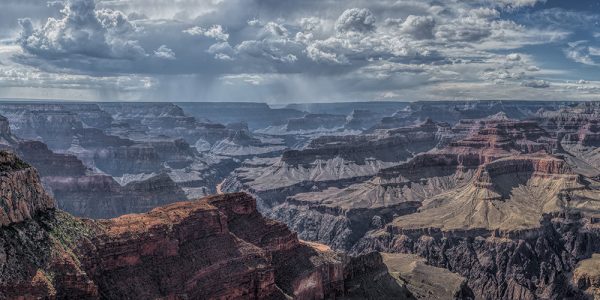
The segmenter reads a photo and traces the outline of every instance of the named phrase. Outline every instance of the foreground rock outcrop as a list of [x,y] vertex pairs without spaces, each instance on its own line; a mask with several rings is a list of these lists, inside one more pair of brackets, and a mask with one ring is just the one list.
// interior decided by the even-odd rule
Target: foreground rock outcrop
[[0,298],[87,298],[122,299],[135,295],[140,298],[203,299],[216,298],[239,299],[283,299],[289,295],[303,299],[321,299],[343,291],[343,266],[339,256],[302,244],[283,224],[262,218],[255,210],[254,199],[244,194],[234,194],[208,198],[193,202],[184,202],[157,209],[142,215],[128,215],[115,219],[98,221],[80,220],[60,211],[48,210],[35,217],[1,229],[0,240],[3,246],[4,259],[0,260]]
[[211,298],[242,299],[284,299],[287,295],[303,299],[320,299],[343,292],[343,260],[337,254],[299,241],[296,236],[284,224],[263,218],[257,211],[255,199],[243,193],[214,196],[190,202],[181,202],[153,210],[147,214],[127,215],[115,219],[95,221],[75,218],[64,212],[55,209],[54,202],[43,190],[36,171],[10,153],[0,152],[0,183],[3,192],[0,219],[0,298],[12,299],[16,298],[33,299],[37,298],[118,299],[128,298],[134,295],[139,298],[204,299]]
[[41,184],[38,180],[38,175],[37,171],[11,153],[1,152],[0,159],[0,226],[6,226],[21,222],[55,207],[54,201],[44,190]]

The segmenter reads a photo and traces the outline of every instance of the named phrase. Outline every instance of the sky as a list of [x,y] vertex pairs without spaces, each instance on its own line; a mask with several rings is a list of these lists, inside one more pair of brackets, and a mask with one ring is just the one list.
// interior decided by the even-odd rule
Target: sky
[[0,98],[116,101],[248,101],[278,104],[311,102],[511,99],[522,100],[600,100],[600,0],[590,0],[301,0],[65,0],[51,1],[29,0],[0,0]]

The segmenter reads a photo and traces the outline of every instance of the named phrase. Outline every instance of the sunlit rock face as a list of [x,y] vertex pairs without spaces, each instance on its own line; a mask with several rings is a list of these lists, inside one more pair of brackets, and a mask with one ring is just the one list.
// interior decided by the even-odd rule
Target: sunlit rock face
[[11,153],[0,151],[0,185],[2,188],[2,196],[0,202],[0,226],[7,226],[29,220],[42,213],[55,208],[55,204],[53,200],[44,190],[39,180],[37,171],[26,163]]
[[0,297],[11,299],[32,297],[41,298],[64,298],[73,297],[89,299],[135,297],[213,298],[284,299],[289,296],[322,299],[343,294],[344,278],[342,257],[328,250],[301,242],[284,224],[263,218],[256,210],[255,200],[248,195],[240,193],[210,197],[191,202],[182,202],[155,209],[145,214],[132,214],[113,219],[96,221],[77,219],[64,212],[56,210],[53,199],[43,190],[36,171],[10,153],[0,152],[0,182],[5,193],[0,214],[0,241],[4,245],[0,259]]

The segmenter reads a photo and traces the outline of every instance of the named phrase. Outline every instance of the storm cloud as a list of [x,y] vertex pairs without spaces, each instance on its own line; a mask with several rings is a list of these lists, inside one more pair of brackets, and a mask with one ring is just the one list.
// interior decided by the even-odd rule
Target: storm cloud
[[[278,102],[376,100],[410,100],[468,97],[485,98],[492,95],[508,99],[525,99],[540,96],[531,90],[555,91],[554,97],[562,97],[575,91],[587,91],[581,96],[587,99],[592,90],[575,88],[579,79],[595,80],[580,72],[568,73],[574,65],[589,68],[595,67],[600,46],[592,32],[588,36],[577,26],[563,26],[557,23],[561,15],[576,19],[577,12],[549,6],[546,1],[524,0],[415,1],[411,0],[356,1],[186,0],[176,2],[162,0],[142,1],[74,0],[54,1],[40,9],[31,3],[11,0],[0,5],[8,11],[23,10],[6,25],[8,37],[0,41],[0,78],[16,92],[2,92],[0,97],[9,97],[14,93],[23,93],[28,85],[44,89],[41,85],[32,83],[26,76],[42,76],[45,82],[54,89],[63,88],[70,98],[75,90],[87,89],[86,97],[98,101],[105,94],[129,100],[263,101]],[[564,55],[562,64],[551,63],[539,46],[549,47]],[[597,17],[596,12],[585,12],[585,18]]]

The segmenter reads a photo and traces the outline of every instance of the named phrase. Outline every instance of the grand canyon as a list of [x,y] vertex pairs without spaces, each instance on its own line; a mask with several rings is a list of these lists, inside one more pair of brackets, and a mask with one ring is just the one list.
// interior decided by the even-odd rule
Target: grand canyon
[[212,103],[0,102],[0,202],[0,299],[586,299],[600,296],[600,102],[469,101],[336,103],[273,107],[259,103]]
[[0,0],[0,300],[460,300],[600,300],[600,0]]

